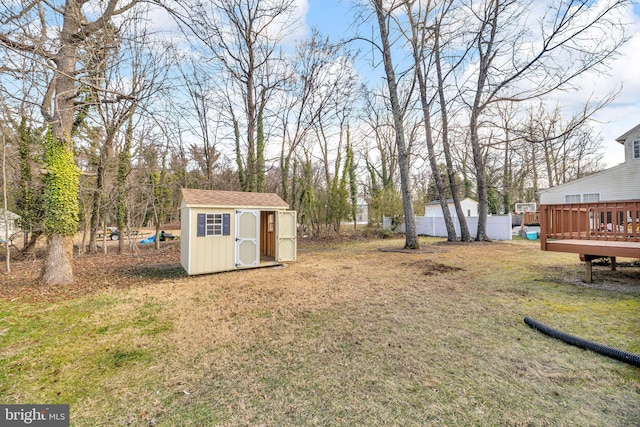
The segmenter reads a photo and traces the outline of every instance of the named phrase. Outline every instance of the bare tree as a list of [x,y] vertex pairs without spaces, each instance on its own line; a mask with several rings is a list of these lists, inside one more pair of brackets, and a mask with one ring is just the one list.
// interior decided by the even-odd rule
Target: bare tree
[[432,60],[434,64],[436,73],[436,82],[441,122],[441,138],[449,185],[460,228],[460,241],[470,241],[471,237],[464,212],[460,202],[457,170],[454,167],[453,159],[451,151],[449,110],[451,102],[446,99],[447,79],[456,72],[464,62],[466,52],[459,53],[450,65],[448,71],[444,72],[444,50],[448,43],[445,38],[444,21],[447,20],[447,32],[452,38],[459,30],[464,21],[450,21],[449,16],[455,15],[454,0],[444,1],[440,6],[440,13],[436,15],[433,27],[433,39]]
[[409,170],[409,153],[406,146],[402,107],[399,100],[397,83],[393,63],[389,38],[389,20],[393,11],[403,4],[394,1],[385,9],[383,0],[371,0],[376,13],[382,46],[381,48],[394,122],[396,144],[398,151],[398,158],[405,225],[405,248],[419,249],[419,245],[412,201],[411,186]]
[[293,71],[287,85],[280,91],[278,99],[283,99],[279,116],[283,134],[280,156],[280,168],[283,198],[287,201],[292,202],[289,188],[293,183],[290,178],[292,160],[298,147],[309,137],[315,127],[324,125],[333,115],[336,110],[347,104],[354,104],[354,94],[357,76],[350,63],[351,56],[337,45],[333,44],[314,30],[310,38],[297,46],[295,61],[292,65]]
[[435,184],[447,231],[447,239],[451,242],[457,240],[456,230],[448,206],[448,201],[445,192],[444,184],[439,172],[431,122],[431,99],[428,98],[427,91],[427,83],[423,67],[425,67],[425,57],[424,50],[427,43],[428,34],[425,31],[427,27],[427,18],[431,10],[431,3],[429,0],[423,10],[421,1],[416,6],[415,1],[409,0],[405,2],[407,17],[409,22],[410,30],[409,40],[411,45],[415,67],[414,71],[418,82],[419,96],[422,109],[424,129],[428,153],[428,158],[432,173],[432,178]]
[[[41,104],[41,113],[51,128],[44,155],[47,174],[45,180],[45,230],[49,239],[41,276],[42,281],[47,284],[69,284],[73,282],[72,255],[73,238],[77,232],[78,214],[78,180],[79,172],[74,160],[72,135],[80,79],[90,74],[89,70],[79,68],[77,59],[88,38],[107,27],[113,17],[124,13],[135,5],[135,0],[119,5],[119,0],[110,0],[91,8],[87,8],[87,0],[73,1],[67,0],[61,8],[41,0],[17,5],[0,11],[0,45],[11,51],[31,55],[37,60],[50,66],[52,74]],[[54,31],[52,25],[58,26]]]
[[[208,48],[204,55],[212,57],[221,71],[229,77],[231,95],[229,104],[236,140],[236,155],[242,189],[246,191],[264,191],[265,161],[264,156],[266,140],[264,116],[268,101],[274,93],[287,79],[279,44],[296,27],[295,0],[213,0],[209,2],[189,1],[177,5],[180,9],[170,9],[183,25],[184,29],[199,38]],[[233,106],[235,98],[241,99],[241,115]]]
[[531,144],[538,153],[544,157],[544,171],[549,187],[559,185],[582,176],[586,172],[594,172],[598,167],[597,158],[593,157],[601,147],[601,142],[590,127],[589,122],[595,113],[612,100],[610,96],[593,105],[587,103],[582,110],[571,115],[565,115],[557,103],[550,105],[540,101],[537,106],[529,106],[527,118],[522,127],[513,129],[527,144]]
[[468,59],[477,62],[472,84],[468,85],[469,128],[479,203],[479,221],[476,240],[486,240],[486,222],[488,211],[487,177],[483,157],[482,117],[491,104],[505,100],[516,102],[541,97],[554,91],[568,89],[576,78],[591,70],[597,70],[611,58],[626,39],[624,26],[616,12],[630,4],[628,0],[614,0],[596,4],[584,0],[554,1],[540,20],[537,40],[530,38],[532,27],[527,21],[530,10],[528,4],[510,0],[486,0],[468,3],[468,16],[475,20],[472,41],[474,55]]
[[[182,77],[188,97],[189,103],[183,109],[183,116],[196,118],[193,120],[186,120],[186,125],[194,136],[199,139],[200,144],[190,143],[189,150],[192,158],[198,166],[203,176],[203,182],[199,185],[203,188],[214,189],[214,176],[215,166],[221,154],[217,146],[221,123],[220,118],[221,112],[216,107],[219,101],[216,97],[216,86],[211,76],[211,70],[204,64],[193,58],[188,65],[180,66]],[[191,122],[196,122],[192,127]]]
[[399,221],[402,214],[402,201],[396,187],[398,172],[398,164],[397,147],[395,143],[395,133],[389,105],[385,102],[389,96],[378,96],[369,91],[364,94],[366,101],[360,118],[362,122],[361,128],[363,145],[359,148],[365,153],[364,158],[366,164],[367,176],[365,183],[366,196],[369,206],[369,216],[371,222],[380,224],[383,217],[391,217],[393,221]]

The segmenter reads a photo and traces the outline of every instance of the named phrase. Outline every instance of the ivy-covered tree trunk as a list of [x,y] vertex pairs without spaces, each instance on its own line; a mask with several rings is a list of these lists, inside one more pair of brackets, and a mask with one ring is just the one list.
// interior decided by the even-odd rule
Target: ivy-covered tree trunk
[[350,131],[347,127],[347,158],[345,168],[348,173],[350,202],[350,218],[353,222],[355,232],[357,229],[357,204],[358,200],[357,196],[357,180],[355,166],[354,155],[351,143]]
[[[298,197],[297,178],[297,162],[294,158],[293,165],[291,184],[291,193],[290,200],[288,200],[289,196],[287,195],[287,198],[283,199],[290,204],[292,210],[298,211],[299,201]],[[285,166],[284,170],[286,170],[288,175],[289,166],[290,162],[290,157],[288,157]],[[283,178],[283,187],[288,188],[288,179]],[[287,194],[284,190],[283,189],[283,194]]]
[[42,189],[39,181],[40,177],[33,177],[31,171],[33,146],[36,142],[33,131],[27,125],[27,118],[23,117],[19,127],[18,150],[20,165],[20,175],[19,196],[16,201],[17,213],[21,216],[20,225],[24,233],[24,245],[20,253],[20,257],[27,257],[35,254],[35,244],[43,230],[38,226],[42,223],[43,215],[43,210]]
[[263,92],[261,103],[259,107],[257,122],[256,158],[256,191],[262,193],[265,189],[265,163],[264,154],[265,144],[263,120],[263,113],[266,102]]
[[97,253],[98,249],[97,241],[98,233],[98,227],[101,220],[103,192],[105,169],[105,153],[104,148],[101,150],[99,162],[96,174],[96,186],[93,194],[92,207],[90,221],[90,253]]
[[[283,199],[284,200],[291,205],[294,210],[293,206],[295,205],[295,161],[294,162],[294,166],[293,175],[290,182],[290,177],[289,177],[291,165],[291,153],[284,155],[284,143],[283,146],[283,150],[281,154],[280,166],[281,178],[282,191]],[[288,190],[291,184],[291,192]]]
[[247,191],[247,183],[244,165],[242,155],[240,144],[240,134],[239,125],[234,115],[233,119],[234,133],[235,145],[236,163],[238,171],[238,178],[240,186],[242,191]]
[[47,111],[42,111],[51,124],[51,130],[45,142],[44,162],[47,173],[44,180],[44,207],[45,224],[44,229],[48,243],[41,275],[41,279],[46,285],[64,285],[73,283],[72,257],[73,253],[73,240],[77,231],[79,206],[78,202],[79,172],[74,159],[73,143],[71,137],[74,120],[76,84],[75,78],[77,53],[80,47],[80,41],[77,36],[82,24],[77,19],[78,7],[68,7],[64,12],[63,26],[60,35],[60,48],[56,56],[57,76],[50,84],[54,85],[56,106],[52,116]]
[[313,169],[310,155],[307,151],[305,154],[306,157],[303,166],[303,182],[300,208],[301,212],[300,218],[303,225],[308,222],[310,224],[313,236],[318,236],[320,229],[319,217],[316,210],[316,199],[314,186]]
[[68,142],[61,140],[53,133],[49,132],[45,145],[44,160],[47,173],[44,180],[45,186],[45,229],[48,245],[45,255],[41,278],[44,283],[49,284],[64,285],[73,283],[73,270],[72,266],[73,244],[74,237],[77,231],[78,219],[78,196],[79,171],[75,163],[73,151]]

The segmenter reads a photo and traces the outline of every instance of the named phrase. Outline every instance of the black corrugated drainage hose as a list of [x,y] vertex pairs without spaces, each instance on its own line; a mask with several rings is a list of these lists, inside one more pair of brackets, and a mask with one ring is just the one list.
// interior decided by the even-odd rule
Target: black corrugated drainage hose
[[592,342],[548,327],[528,317],[524,317],[524,322],[531,327],[538,330],[543,333],[550,336],[561,340],[571,345],[590,350],[609,357],[632,365],[640,368],[640,356],[635,354]]

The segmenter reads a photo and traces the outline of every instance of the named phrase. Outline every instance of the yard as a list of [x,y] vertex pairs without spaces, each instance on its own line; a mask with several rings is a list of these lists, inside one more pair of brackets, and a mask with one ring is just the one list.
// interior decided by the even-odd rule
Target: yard
[[539,251],[539,243],[525,241],[455,244],[424,238],[419,253],[401,251],[402,239],[299,242],[298,262],[283,267],[187,277],[179,266],[179,244],[164,241],[159,252],[147,247],[135,255],[84,256],[76,261],[77,284],[67,288],[41,288],[37,284],[38,261],[14,262],[12,273],[0,275],[0,403],[69,403],[74,426],[347,425],[379,425],[640,426],[640,369],[568,345],[538,333],[522,322],[527,315],[552,327],[623,350],[640,354],[640,264],[626,259],[616,273],[603,266],[594,268],[594,284],[583,284],[584,268],[575,255]]

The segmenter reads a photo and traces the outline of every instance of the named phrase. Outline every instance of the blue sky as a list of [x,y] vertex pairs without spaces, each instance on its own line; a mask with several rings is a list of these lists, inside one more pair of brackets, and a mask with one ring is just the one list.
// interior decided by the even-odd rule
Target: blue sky
[[323,32],[329,35],[333,38],[340,38],[347,29],[352,20],[351,13],[351,1],[339,0],[308,0],[308,12],[306,21],[309,26],[321,28]]
[[[624,153],[622,145],[614,141],[617,137],[640,123],[640,102],[637,97],[640,92],[640,54],[640,5],[636,4],[626,17],[629,24],[629,32],[633,37],[623,48],[619,59],[613,63],[607,75],[590,75],[580,82],[581,89],[577,92],[558,94],[558,101],[576,109],[590,97],[597,99],[612,90],[622,89],[615,101],[596,115],[596,121],[591,124],[603,137],[604,159],[608,166],[613,166],[624,161]],[[307,12],[305,19],[307,27],[318,27],[323,34],[330,36],[333,41],[353,35],[355,30],[352,24],[354,19],[353,0],[306,0]],[[382,70],[371,71],[369,61],[361,59],[355,65],[362,76],[369,80],[381,75]]]

